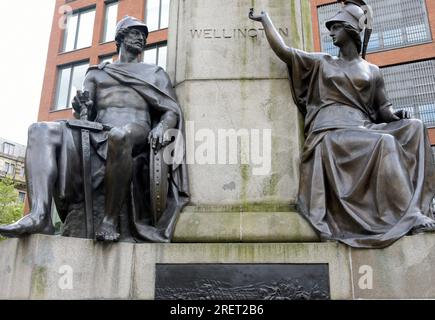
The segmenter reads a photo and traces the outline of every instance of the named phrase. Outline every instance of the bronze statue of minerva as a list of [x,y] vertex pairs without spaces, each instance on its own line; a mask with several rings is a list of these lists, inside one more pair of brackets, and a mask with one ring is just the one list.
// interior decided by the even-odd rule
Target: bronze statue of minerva
[[275,28],[268,13],[255,14],[252,8],[248,18],[262,23],[271,47],[281,60],[287,64],[293,96],[298,107],[305,117],[305,143],[301,157],[298,207],[300,212],[320,234],[323,241],[336,240],[356,248],[384,248],[405,235],[426,232],[434,232],[435,226],[431,205],[435,192],[435,179],[430,147],[425,127],[420,120],[410,118],[406,111],[394,112],[386,94],[383,77],[378,67],[364,60],[370,32],[366,30],[365,41],[360,40],[366,15],[362,7],[367,4],[360,0],[340,0],[343,4],[339,12],[325,23],[335,46],[340,49],[337,57],[322,53],[310,53],[287,46]]
[[[72,104],[76,120],[37,123],[30,126],[26,159],[26,173],[31,213],[14,224],[0,227],[0,234],[9,237],[18,237],[37,233],[54,234],[51,212],[53,199],[60,217],[64,224],[61,235],[112,242],[120,241],[137,242],[167,242],[171,241],[179,213],[189,200],[188,184],[184,145],[178,142],[184,133],[184,119],[169,77],[161,67],[140,63],[141,55],[145,48],[148,31],[147,25],[135,18],[126,15],[116,26],[116,43],[119,55],[118,61],[90,67],[84,80],[83,91],[79,91]],[[164,149],[171,147],[177,156],[164,158]],[[177,134],[168,134],[171,130]]]

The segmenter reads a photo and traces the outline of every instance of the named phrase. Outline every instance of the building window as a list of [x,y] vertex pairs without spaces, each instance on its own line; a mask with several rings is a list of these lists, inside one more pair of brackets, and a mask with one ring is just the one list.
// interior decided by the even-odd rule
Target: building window
[[8,143],[4,143],[3,146],[3,153],[10,155],[13,155],[14,153],[14,151],[15,145]]
[[74,97],[77,91],[82,89],[83,82],[89,65],[88,63],[82,63],[63,67],[58,68],[58,79],[55,104],[54,110],[59,110],[69,108],[71,103],[72,98]]
[[104,26],[103,37],[102,41],[105,42],[115,41],[115,36],[117,20],[118,10],[118,1],[114,1],[116,2],[110,2],[106,3],[105,14],[105,21]]
[[[387,50],[432,41],[425,0],[366,0],[366,3],[372,7],[374,15],[373,33],[368,46],[368,52]],[[321,43],[321,50],[332,55],[337,55],[339,50],[333,44],[328,31],[325,25],[325,21],[333,17],[340,7],[339,3],[334,3],[318,7],[318,18]]]
[[154,31],[156,30],[168,28],[169,18],[169,10],[170,0],[146,0],[146,23],[150,31]]
[[115,54],[110,54],[112,55],[103,56],[99,58],[99,63],[103,63],[108,62],[112,63],[113,62],[113,58]]
[[92,41],[94,25],[95,17],[95,8],[92,8],[74,13],[67,17],[67,23],[66,28],[64,34],[64,39],[62,51],[66,52],[83,48],[88,47],[92,45]]
[[382,68],[382,72],[385,80],[386,89],[389,97],[395,109],[404,109],[410,111],[414,118],[420,119],[429,127],[435,127],[435,59]]
[[25,167],[21,167],[20,171],[20,175],[21,177],[25,177]]
[[6,175],[13,176],[15,175],[15,166],[16,165],[5,162],[4,169],[4,173],[5,171]]
[[157,65],[163,68],[164,69],[166,69],[167,59],[167,44],[165,43],[163,44],[155,45],[147,48],[144,53],[143,56],[143,62],[145,63]]
[[25,201],[26,193],[22,192],[19,191],[18,194],[18,200],[20,203],[24,203]]

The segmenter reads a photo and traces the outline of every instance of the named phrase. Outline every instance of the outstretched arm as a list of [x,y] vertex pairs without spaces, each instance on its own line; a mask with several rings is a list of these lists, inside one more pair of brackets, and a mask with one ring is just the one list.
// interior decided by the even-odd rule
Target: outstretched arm
[[291,62],[291,54],[292,48],[286,45],[282,37],[277,30],[267,12],[262,11],[260,14],[254,14],[254,10],[252,7],[249,13],[249,19],[256,21],[261,22],[265,31],[267,39],[270,45],[273,50],[281,60],[288,64],[292,63]]

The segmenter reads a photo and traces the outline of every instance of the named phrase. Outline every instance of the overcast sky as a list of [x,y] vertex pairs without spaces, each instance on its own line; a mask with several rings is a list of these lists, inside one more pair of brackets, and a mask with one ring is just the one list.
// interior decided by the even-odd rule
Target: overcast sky
[[54,9],[55,0],[39,0],[35,1],[0,1],[0,33],[1,37],[0,66],[0,137],[23,144],[27,144],[27,129],[31,123],[36,122],[37,118],[44,74],[49,40]]

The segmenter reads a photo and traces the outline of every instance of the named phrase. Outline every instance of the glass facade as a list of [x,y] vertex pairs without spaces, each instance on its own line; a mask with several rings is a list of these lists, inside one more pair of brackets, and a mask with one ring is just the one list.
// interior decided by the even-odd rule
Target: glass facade
[[66,28],[64,32],[63,52],[67,52],[91,46],[92,42],[93,33],[95,17],[95,8],[81,11],[68,15]]
[[102,42],[107,42],[114,41],[115,39],[116,26],[117,22],[118,8],[118,1],[114,1],[116,2],[112,2],[106,3],[105,13],[104,28],[103,37]]
[[395,109],[404,109],[410,111],[414,117],[420,119],[429,127],[435,127],[435,59],[411,63],[388,67],[385,67],[381,69],[384,76],[386,88],[389,98]]
[[81,90],[86,73],[86,72],[89,67],[89,63],[81,63],[64,67],[58,68],[58,80],[56,96],[54,110],[58,110],[65,109],[70,107],[72,98],[75,96],[77,90]]
[[[373,33],[368,48],[368,52],[379,51],[398,48],[432,41],[425,0],[367,0],[366,3],[371,6],[374,14],[374,18]],[[338,48],[334,46],[329,35],[329,32],[325,26],[325,22],[329,19],[333,17],[340,7],[339,3],[334,3],[318,7],[318,17],[322,51],[334,55],[338,55]]]
[[156,30],[168,28],[169,18],[169,10],[170,0],[146,0],[146,23],[148,27],[150,32]]
[[110,54],[112,55],[104,56],[99,58],[99,63],[109,62],[112,63],[114,59],[113,60],[113,56],[116,54]]
[[164,69],[166,69],[167,61],[167,44],[165,43],[166,44],[155,45],[157,46],[152,46],[146,49],[143,56],[143,62],[145,63],[157,65],[163,68]]

